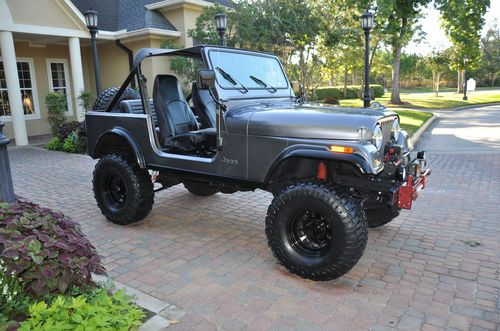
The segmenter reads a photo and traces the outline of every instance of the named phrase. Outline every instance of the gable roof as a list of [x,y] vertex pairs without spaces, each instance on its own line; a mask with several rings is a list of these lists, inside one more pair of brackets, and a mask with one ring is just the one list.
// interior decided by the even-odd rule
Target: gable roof
[[[118,31],[123,30],[132,31],[147,28],[153,28],[166,30],[177,31],[174,25],[165,18],[159,11],[147,9],[145,5],[149,5],[160,2],[160,0],[71,0],[80,12],[84,13],[91,8],[99,13],[98,29],[106,31]],[[218,3],[225,6],[231,6],[231,0],[204,0],[211,3]]]

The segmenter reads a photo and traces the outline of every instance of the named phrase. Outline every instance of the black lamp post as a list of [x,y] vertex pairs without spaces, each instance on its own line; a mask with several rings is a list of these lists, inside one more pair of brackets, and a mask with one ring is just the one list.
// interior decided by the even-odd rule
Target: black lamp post
[[92,46],[93,54],[94,70],[96,85],[96,95],[99,95],[101,91],[100,75],[98,55],[96,41],[96,35],[98,31],[98,12],[91,9],[84,13],[87,28],[88,28],[91,35]]
[[11,172],[8,154],[7,147],[10,141],[3,133],[4,122],[0,121],[0,202],[4,202],[11,203],[15,201],[15,197],[13,188]]
[[465,56],[464,61],[464,89],[463,94],[464,92],[463,100],[468,100],[467,93],[467,79],[466,72],[468,60],[468,58],[469,57]]
[[370,31],[373,27],[374,21],[374,15],[370,12],[367,9],[364,14],[360,18],[361,26],[364,31],[365,37],[365,45],[364,82],[364,93],[363,98],[364,108],[369,108],[371,100],[369,88],[369,75],[370,71],[369,64],[369,43]]
[[225,13],[219,13],[214,16],[216,27],[220,37],[220,46],[225,46],[225,41],[224,36],[227,29],[227,17]]

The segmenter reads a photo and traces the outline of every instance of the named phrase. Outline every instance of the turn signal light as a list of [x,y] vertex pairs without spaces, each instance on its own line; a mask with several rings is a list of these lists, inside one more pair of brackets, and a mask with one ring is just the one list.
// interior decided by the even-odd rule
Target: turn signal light
[[337,153],[352,154],[353,152],[353,148],[351,147],[341,146],[334,145],[330,146],[330,151],[333,152]]

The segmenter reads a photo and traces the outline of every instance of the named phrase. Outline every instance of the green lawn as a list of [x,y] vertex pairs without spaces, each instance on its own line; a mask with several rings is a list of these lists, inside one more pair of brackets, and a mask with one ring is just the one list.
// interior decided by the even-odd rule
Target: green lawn
[[[401,88],[401,92],[404,93],[431,93],[433,92],[432,87],[419,87],[417,88]],[[500,87],[478,87],[477,86],[476,91],[478,91],[499,90],[500,88]],[[457,88],[455,87],[441,87],[439,92],[456,92]]]
[[401,123],[401,127],[411,134],[418,130],[427,120],[433,116],[433,114],[428,112],[424,112],[412,110],[404,109],[394,109],[400,116]]
[[[389,107],[412,107],[428,109],[448,108],[452,108],[469,105],[490,103],[495,102],[500,102],[500,90],[486,90],[476,91],[468,94],[469,99],[466,101],[462,100],[463,96],[464,95],[451,92],[443,92],[436,98],[433,93],[401,93],[401,98],[405,105],[392,105],[389,103],[390,97],[390,93],[387,93],[382,97],[375,100]],[[340,106],[361,107],[362,105],[362,101],[357,99],[350,100],[340,100]]]

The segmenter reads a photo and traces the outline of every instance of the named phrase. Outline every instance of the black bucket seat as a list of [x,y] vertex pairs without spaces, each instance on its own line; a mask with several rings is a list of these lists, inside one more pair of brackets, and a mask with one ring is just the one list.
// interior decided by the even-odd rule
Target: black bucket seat
[[216,114],[217,106],[213,97],[209,89],[209,85],[202,86],[202,85],[199,79],[197,82],[193,82],[192,87],[192,100],[195,107],[200,120],[205,127],[216,127]]
[[157,75],[154,82],[153,93],[153,100],[158,120],[160,135],[160,142],[164,148],[175,149],[187,152],[200,152],[213,150],[216,146],[216,132],[215,128],[211,128],[200,130],[196,119],[192,111],[183,95],[181,87],[176,77],[171,75]]

